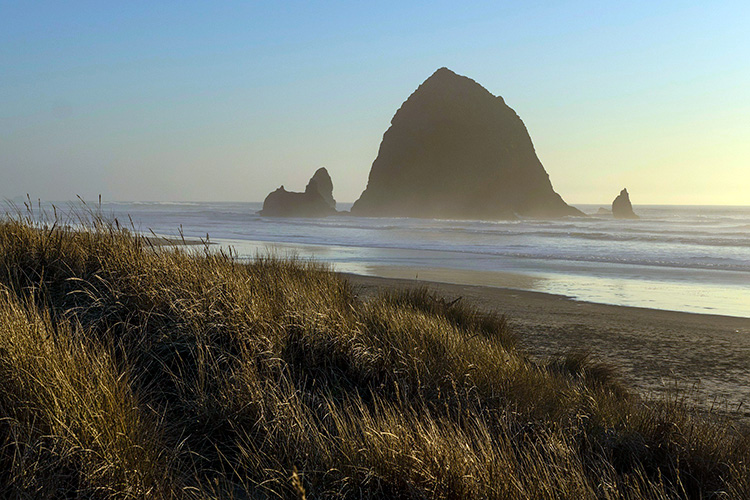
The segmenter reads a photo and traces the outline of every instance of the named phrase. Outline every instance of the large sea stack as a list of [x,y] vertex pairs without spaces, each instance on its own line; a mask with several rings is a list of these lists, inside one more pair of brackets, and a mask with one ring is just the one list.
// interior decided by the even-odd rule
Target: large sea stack
[[330,176],[325,168],[319,168],[308,183],[304,192],[291,192],[286,190],[283,185],[268,195],[264,201],[260,215],[274,217],[323,217],[336,214],[335,207],[336,203],[332,195],[333,185]]
[[545,218],[584,214],[565,203],[553,189],[547,173],[537,157],[530,137],[521,119],[500,97],[496,97],[473,80],[457,74],[446,68],[441,68],[431,76],[404,102],[391,121],[391,127],[385,132],[377,157],[372,166],[367,187],[351,209],[352,214],[363,216],[402,216],[436,218],[504,219],[520,216]]

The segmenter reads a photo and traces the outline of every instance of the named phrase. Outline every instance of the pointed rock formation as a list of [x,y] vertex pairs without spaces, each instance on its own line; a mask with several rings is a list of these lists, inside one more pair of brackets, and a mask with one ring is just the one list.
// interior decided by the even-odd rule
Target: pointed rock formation
[[442,67],[430,77],[404,102],[391,121],[391,126],[384,134],[377,157],[372,166],[367,187],[351,209],[352,215],[500,219],[520,217],[554,217],[585,214],[565,203],[553,189],[547,174],[535,153],[531,139],[521,119],[500,97],[496,97],[473,80]]
[[620,193],[614,200],[612,204],[612,213],[615,218],[636,219],[640,217],[634,213],[627,189],[623,189]]
[[321,167],[314,173],[307,186],[305,191],[307,192],[313,189],[316,189],[331,208],[336,209],[336,202],[333,196],[333,184],[330,176],[325,167]]
[[283,185],[268,195],[264,201],[263,209],[258,213],[263,216],[278,217],[323,217],[336,214],[335,201],[332,196],[333,186],[329,174],[325,168],[320,168],[310,180],[304,192],[294,192],[286,191]]

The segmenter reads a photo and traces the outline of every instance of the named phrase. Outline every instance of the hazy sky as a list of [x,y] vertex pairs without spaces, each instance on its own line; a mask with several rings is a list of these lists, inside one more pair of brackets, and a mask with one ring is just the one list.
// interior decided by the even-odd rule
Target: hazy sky
[[354,201],[362,191],[383,134],[398,107],[420,83],[442,65],[470,77],[507,102],[522,117],[556,190],[570,203],[609,203],[622,187],[628,187],[633,203],[750,204],[750,1],[513,2],[280,2],[33,2],[0,0],[0,197],[9,198],[25,194],[51,201],[102,196],[108,200],[197,200],[260,201],[278,185],[300,191],[318,166],[330,169],[338,201]]

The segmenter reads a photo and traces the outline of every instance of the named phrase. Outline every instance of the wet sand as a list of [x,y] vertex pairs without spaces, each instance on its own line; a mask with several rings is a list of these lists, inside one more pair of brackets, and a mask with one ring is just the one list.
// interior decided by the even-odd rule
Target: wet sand
[[523,348],[534,357],[549,357],[572,350],[586,350],[618,368],[627,383],[647,395],[661,394],[678,388],[702,407],[726,411],[746,419],[750,419],[750,318],[743,318],[599,304],[574,300],[565,296],[495,287],[441,283],[412,279],[385,278],[344,274],[362,298],[372,297],[379,289],[393,288],[426,287],[450,299],[459,298],[484,311],[494,311],[506,315]]

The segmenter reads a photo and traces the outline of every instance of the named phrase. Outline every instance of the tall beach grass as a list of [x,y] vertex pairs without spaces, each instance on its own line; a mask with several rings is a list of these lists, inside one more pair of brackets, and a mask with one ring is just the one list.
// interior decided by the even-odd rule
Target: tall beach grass
[[349,283],[319,263],[264,257],[244,263],[225,253],[198,249],[156,247],[147,239],[93,214],[71,224],[18,214],[0,220],[0,488],[7,498],[429,498],[584,499],[750,498],[750,436],[727,420],[700,414],[678,397],[647,401],[625,387],[611,367],[580,353],[564,353],[545,362],[531,360],[518,346],[502,315],[488,315],[422,290],[384,292],[372,300],[360,300]]

